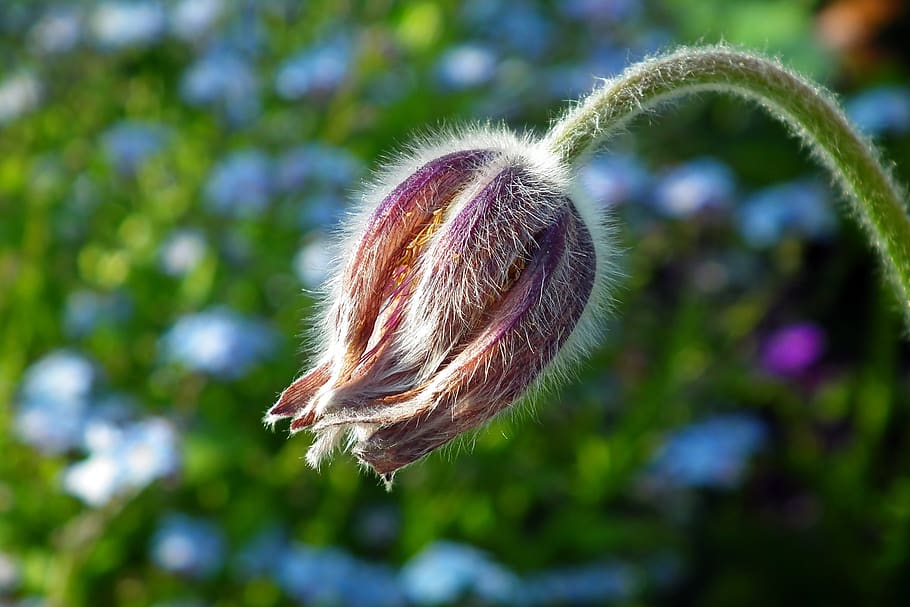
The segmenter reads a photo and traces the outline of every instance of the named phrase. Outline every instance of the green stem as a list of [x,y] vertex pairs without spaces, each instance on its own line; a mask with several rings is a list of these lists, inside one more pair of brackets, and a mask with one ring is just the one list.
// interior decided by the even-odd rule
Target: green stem
[[89,510],[72,519],[61,529],[56,541],[57,552],[54,567],[46,584],[47,604],[52,607],[60,607],[76,603],[74,584],[77,582],[79,570],[98,541],[106,531],[110,523],[119,515],[135,494],[130,493],[116,498],[98,510]]
[[686,48],[630,67],[618,77],[609,80],[555,123],[542,143],[569,163],[578,163],[608,137],[624,127],[630,120],[662,103],[687,94],[709,91],[732,93],[758,102],[793,130],[808,146],[819,161],[829,169],[845,193],[888,271],[890,282],[897,294],[905,321],[910,329],[910,224],[902,190],[885,167],[870,141],[852,127],[832,96],[771,59],[722,47]]

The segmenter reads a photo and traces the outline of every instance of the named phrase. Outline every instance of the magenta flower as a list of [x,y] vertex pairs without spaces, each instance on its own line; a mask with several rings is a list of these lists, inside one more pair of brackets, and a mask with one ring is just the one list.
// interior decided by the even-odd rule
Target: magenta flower
[[386,477],[510,407],[550,370],[578,354],[592,328],[591,300],[605,269],[604,253],[599,250],[601,225],[589,210],[569,196],[568,169],[534,143],[501,133],[466,136],[447,148],[423,151],[389,174],[388,185],[375,188],[379,195],[367,196],[363,211],[355,219],[341,253],[345,261],[333,278],[321,330],[322,345],[311,369],[285,390],[266,416],[267,423],[291,417],[291,433],[307,428],[316,435],[307,460],[315,467],[344,437],[355,457]]
[[762,348],[762,366],[769,373],[783,377],[797,378],[817,362],[824,352],[825,344],[825,336],[821,328],[812,323],[804,322],[784,326],[778,329],[767,338]]

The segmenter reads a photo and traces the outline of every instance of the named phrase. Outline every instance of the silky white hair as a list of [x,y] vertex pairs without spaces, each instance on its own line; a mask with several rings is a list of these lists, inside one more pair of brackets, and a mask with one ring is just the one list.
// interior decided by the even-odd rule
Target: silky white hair
[[[617,275],[611,223],[605,211],[580,190],[570,167],[531,134],[517,134],[503,127],[486,124],[419,137],[392,160],[384,160],[339,227],[333,246],[333,269],[320,298],[319,322],[313,327],[314,366],[330,365],[330,378],[315,392],[310,405],[316,418],[331,413],[349,328],[344,322],[353,312],[344,281],[345,269],[368,230],[374,212],[400,184],[425,165],[447,154],[470,150],[487,150],[493,154],[479,163],[477,174],[458,192],[444,211],[445,219],[456,217],[503,171],[511,167],[522,170],[522,178],[509,182],[510,194],[536,203],[533,207],[503,210],[506,225],[484,225],[492,241],[505,230],[512,230],[517,244],[520,234],[537,233],[569,198],[594,244],[595,268],[593,285],[587,304],[562,347],[525,391],[525,396],[563,381],[577,362],[599,342],[603,319],[610,305],[612,279]],[[399,377],[399,383],[386,386],[390,392],[405,391],[417,385],[427,385],[418,397],[425,402],[391,405],[400,416],[409,407],[432,409],[434,395],[440,392],[457,370],[442,366],[460,333],[469,330],[467,326],[447,327],[458,335],[441,334],[442,318],[462,318],[460,307],[480,306],[496,284],[463,263],[449,273],[454,277],[445,284],[452,289],[448,297],[439,298],[439,278],[416,281],[403,320],[392,336],[395,351],[401,355],[400,368],[388,369],[386,375],[390,378]],[[313,427],[317,437],[307,454],[307,461],[316,468],[346,436],[349,449],[365,441],[382,425],[373,421],[334,425],[324,422]],[[522,246],[497,250],[492,247],[478,253],[494,256],[492,266],[507,274],[516,254],[529,253],[521,250]],[[430,237],[416,264],[427,263],[446,253],[438,232]],[[541,293],[541,305],[559,306],[552,293]],[[271,424],[284,415],[266,415],[265,422]],[[374,267],[357,267],[357,272],[376,272]]]

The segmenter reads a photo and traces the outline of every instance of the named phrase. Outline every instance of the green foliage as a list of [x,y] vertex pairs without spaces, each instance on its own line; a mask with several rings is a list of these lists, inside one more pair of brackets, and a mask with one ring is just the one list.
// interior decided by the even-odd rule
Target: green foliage
[[[447,540],[475,546],[530,584],[540,572],[616,561],[632,567],[632,584],[588,603],[738,605],[906,604],[910,558],[910,360],[898,313],[857,227],[847,219],[823,236],[788,229],[766,245],[751,244],[738,224],[738,209],[765,187],[817,174],[780,128],[745,105],[719,100],[697,101],[614,143],[610,151],[633,155],[648,172],[647,193],[616,205],[625,276],[603,344],[567,387],[511,418],[502,418],[457,448],[430,457],[398,474],[392,494],[343,455],[317,473],[304,465],[308,439],[265,430],[259,419],[301,367],[315,297],[297,255],[333,229],[332,217],[388,152],[431,126],[489,119],[543,131],[565,102],[588,89],[591,72],[655,49],[651,45],[704,39],[763,45],[823,78],[810,3],[753,3],[713,12],[696,2],[678,2],[597,19],[574,15],[560,3],[528,3],[541,17],[547,32],[510,36],[506,18],[519,5],[484,12],[484,2],[274,2],[225,6],[209,28],[184,39],[162,26],[148,41],[101,49],[91,21],[101,3],[73,3],[82,35],[64,50],[42,50],[38,27],[50,5],[21,1],[0,6],[0,88],[22,73],[35,75],[37,99],[0,125],[0,556],[15,563],[17,583],[0,587],[0,605],[34,597],[61,605],[206,604],[268,606],[302,602],[275,571],[244,576],[236,562],[244,547],[266,529],[283,528],[290,539],[310,547],[333,547],[396,572],[432,543]],[[174,471],[92,506],[63,487],[67,471],[88,456],[80,444],[57,451],[25,440],[21,427],[27,371],[61,348],[89,359],[101,374],[96,391],[128,397],[134,420],[163,419],[174,427],[181,462]],[[765,433],[752,458],[704,448],[709,468],[729,456],[729,478],[684,487],[647,474],[678,429],[724,415],[748,415]],[[271,348],[243,363],[251,338],[239,338],[227,356],[241,372],[231,377],[168,356],[167,336],[183,318],[222,309],[263,329]],[[669,217],[651,204],[671,170],[705,154],[721,159],[736,177],[729,207]],[[154,558],[155,536],[174,512],[212,523],[223,538],[219,564],[208,574],[170,572]],[[249,181],[212,195],[212,177],[232,154],[257,150],[275,171],[290,150],[318,143],[307,167],[335,159],[294,186],[282,189],[269,172],[267,203],[255,208]],[[228,103],[188,101],[185,78],[197,61],[226,47],[250,65],[256,84]],[[288,96],[275,83],[288,58],[338,42],[349,53],[340,79]],[[763,362],[768,340],[779,328],[810,321],[824,336],[824,352],[796,374],[771,373]],[[126,171],[105,139],[123,122],[159,125],[165,130],[161,143]],[[444,73],[444,56],[470,42],[490,51],[496,69],[467,83]],[[168,272],[162,259],[169,239],[187,229],[200,238],[202,252],[182,271]],[[910,182],[910,137],[886,128],[881,140],[899,181]],[[83,330],[70,316],[79,291],[109,301]],[[845,69],[836,71],[847,91],[875,86]],[[894,62],[883,67],[906,76],[907,66]],[[239,192],[236,207],[216,203]],[[478,596],[452,604],[486,604]]]

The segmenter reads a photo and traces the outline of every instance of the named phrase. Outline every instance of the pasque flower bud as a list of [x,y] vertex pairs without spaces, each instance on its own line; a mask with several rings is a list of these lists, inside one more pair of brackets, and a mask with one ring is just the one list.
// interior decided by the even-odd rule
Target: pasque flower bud
[[606,268],[601,223],[591,206],[570,195],[569,169],[537,143],[503,132],[484,132],[459,137],[447,146],[424,149],[397,166],[365,198],[362,210],[352,219],[341,252],[342,259],[330,287],[320,333],[321,345],[312,368],[288,387],[266,416],[266,423],[292,417],[291,432],[308,428],[317,436],[306,458],[314,467],[345,437],[356,458],[386,476],[488,420],[517,401],[545,376],[579,351],[591,329],[593,315],[590,310]]

